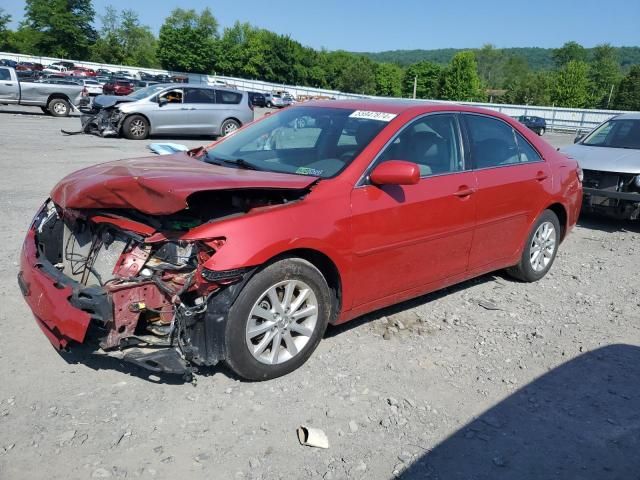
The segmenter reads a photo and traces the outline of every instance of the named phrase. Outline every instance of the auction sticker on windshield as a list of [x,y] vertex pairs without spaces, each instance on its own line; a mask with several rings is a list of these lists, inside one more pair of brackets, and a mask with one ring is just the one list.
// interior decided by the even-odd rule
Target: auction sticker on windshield
[[384,112],[367,111],[357,110],[348,116],[352,118],[375,120],[389,122],[394,119],[398,115],[390,113]]

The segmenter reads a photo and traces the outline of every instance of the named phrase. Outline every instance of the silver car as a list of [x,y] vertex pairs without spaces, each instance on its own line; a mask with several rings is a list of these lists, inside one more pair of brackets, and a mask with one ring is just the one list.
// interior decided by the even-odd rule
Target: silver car
[[562,148],[562,152],[576,159],[583,170],[583,184],[584,190],[583,211],[599,212],[616,218],[636,220],[640,218],[640,113],[630,113],[616,116],[600,125],[585,137],[577,137],[574,145]]
[[130,139],[141,140],[151,135],[175,135],[184,136],[197,135],[220,136],[228,135],[254,119],[254,112],[246,92],[201,85],[177,84],[157,84],[138,90],[127,96],[121,97],[99,96],[94,103],[94,108],[101,117],[97,125],[103,125],[110,131],[118,132]]

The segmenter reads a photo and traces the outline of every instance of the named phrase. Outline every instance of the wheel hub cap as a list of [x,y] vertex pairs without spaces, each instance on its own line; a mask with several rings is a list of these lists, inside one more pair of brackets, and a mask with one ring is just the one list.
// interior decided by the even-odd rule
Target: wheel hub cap
[[531,266],[535,272],[544,271],[552,260],[555,253],[556,245],[556,229],[552,222],[544,222],[538,227],[533,236],[530,247],[529,253]]

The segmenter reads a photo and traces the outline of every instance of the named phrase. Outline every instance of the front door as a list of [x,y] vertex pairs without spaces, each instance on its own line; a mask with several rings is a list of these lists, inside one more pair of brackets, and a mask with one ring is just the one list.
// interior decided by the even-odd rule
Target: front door
[[399,133],[378,158],[377,164],[389,160],[405,160],[418,164],[422,173],[419,184],[375,186],[366,181],[352,191],[353,276],[358,289],[355,295],[354,307],[405,291],[430,284],[466,272],[475,221],[475,196],[476,180],[473,172],[466,169],[461,147],[457,114],[431,114],[417,119]]

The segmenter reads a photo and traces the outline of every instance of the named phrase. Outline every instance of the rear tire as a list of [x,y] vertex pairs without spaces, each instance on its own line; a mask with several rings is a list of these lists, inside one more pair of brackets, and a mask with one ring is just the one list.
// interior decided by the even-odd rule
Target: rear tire
[[560,223],[556,214],[550,210],[545,210],[538,218],[534,224],[529,234],[525,243],[520,261],[516,266],[507,269],[507,273],[513,277],[524,282],[534,282],[539,280],[547,274],[554,262],[558,249],[561,237],[561,228]]
[[127,139],[134,140],[143,140],[148,137],[150,128],[149,123],[146,118],[140,115],[132,115],[127,117],[123,123],[122,130],[123,134]]
[[66,117],[70,115],[71,107],[68,101],[60,98],[55,98],[48,103],[47,108],[49,110],[50,114],[56,117]]
[[[333,307],[330,290],[321,272],[311,262],[298,258],[289,258],[272,263],[254,275],[245,286],[229,310],[225,335],[227,355],[226,362],[235,373],[248,380],[259,381],[271,379],[290,373],[306,362],[324,335]],[[288,302],[286,291],[291,288]]]
[[543,136],[545,132],[545,128],[540,128],[538,132],[539,137],[540,136]]
[[273,106],[273,105],[270,101],[266,103],[266,107],[268,108],[272,108]]
[[234,132],[240,128],[240,123],[235,120],[231,119],[227,119],[221,124],[220,131],[220,136],[226,136]]

